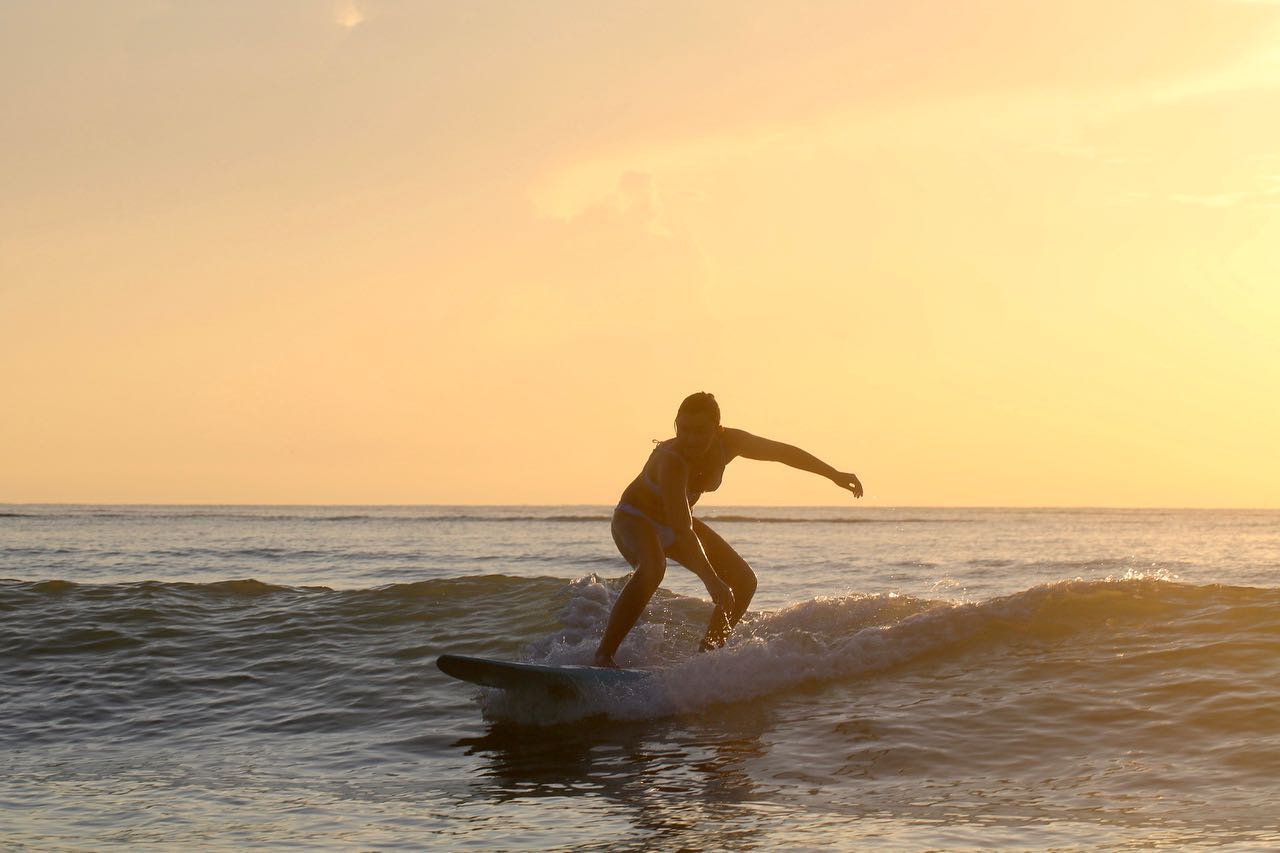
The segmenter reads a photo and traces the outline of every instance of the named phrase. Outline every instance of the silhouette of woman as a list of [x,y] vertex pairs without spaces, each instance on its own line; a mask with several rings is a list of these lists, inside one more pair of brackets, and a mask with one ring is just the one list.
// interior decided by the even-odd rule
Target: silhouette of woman
[[668,557],[689,569],[703,581],[716,607],[699,648],[703,651],[723,646],[731,629],[745,613],[758,583],[748,563],[703,521],[692,517],[691,508],[703,493],[719,488],[726,465],[736,457],[781,462],[793,468],[825,476],[860,499],[864,489],[855,474],[841,472],[799,448],[720,425],[720,409],[712,393],[701,392],[688,396],[679,407],[675,421],[676,437],[658,443],[640,473],[625,489],[612,517],[611,532],[620,553],[635,570],[615,604],[593,661],[600,666],[615,667],[614,654],[643,611],[664,576]]

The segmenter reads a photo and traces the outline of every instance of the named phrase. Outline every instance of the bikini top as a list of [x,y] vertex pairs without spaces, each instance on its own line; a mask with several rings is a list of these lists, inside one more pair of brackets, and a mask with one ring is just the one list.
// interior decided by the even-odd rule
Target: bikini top
[[[699,462],[699,468],[691,468],[686,489],[688,498],[692,501],[703,493],[716,491],[721,485],[727,461],[722,437],[718,437],[713,448],[709,449]],[[661,487],[648,474],[649,467],[646,462],[642,475],[642,481],[658,498],[662,497]],[[652,453],[662,452],[680,456],[677,451],[660,444]]]

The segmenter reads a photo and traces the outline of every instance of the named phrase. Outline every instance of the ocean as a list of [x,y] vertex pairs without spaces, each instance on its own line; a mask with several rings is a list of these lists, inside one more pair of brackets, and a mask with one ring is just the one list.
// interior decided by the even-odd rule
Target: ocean
[[895,849],[1280,848],[1280,511],[867,508],[852,504],[829,508],[698,507],[697,513],[742,553],[761,580],[755,602],[723,651],[695,653],[711,605],[699,581],[675,564],[617,660],[657,671],[644,687],[566,698],[513,696],[451,680],[433,666],[443,652],[545,662],[587,662],[628,569],[612,546],[608,507],[130,506],[0,505],[0,846],[10,850],[152,849]]

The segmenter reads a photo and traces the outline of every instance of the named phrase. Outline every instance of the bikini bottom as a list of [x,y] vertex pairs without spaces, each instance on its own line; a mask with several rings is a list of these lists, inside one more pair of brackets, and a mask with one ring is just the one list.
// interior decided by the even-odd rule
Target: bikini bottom
[[657,532],[662,546],[666,548],[674,544],[676,537],[672,528],[656,520],[641,510],[625,502],[619,502],[615,510],[645,519],[653,525]]

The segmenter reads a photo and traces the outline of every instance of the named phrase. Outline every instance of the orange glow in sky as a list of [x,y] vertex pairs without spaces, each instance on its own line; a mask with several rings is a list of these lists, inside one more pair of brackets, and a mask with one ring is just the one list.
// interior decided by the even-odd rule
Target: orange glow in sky
[[[612,503],[693,390],[714,391],[729,425],[795,444],[864,479],[870,505],[1277,506],[1280,455],[1280,3],[1227,0],[1025,0],[659,3],[167,2],[16,2],[0,7],[0,413],[0,502]],[[738,461],[708,504],[842,504],[850,498],[827,482],[780,466]]]

